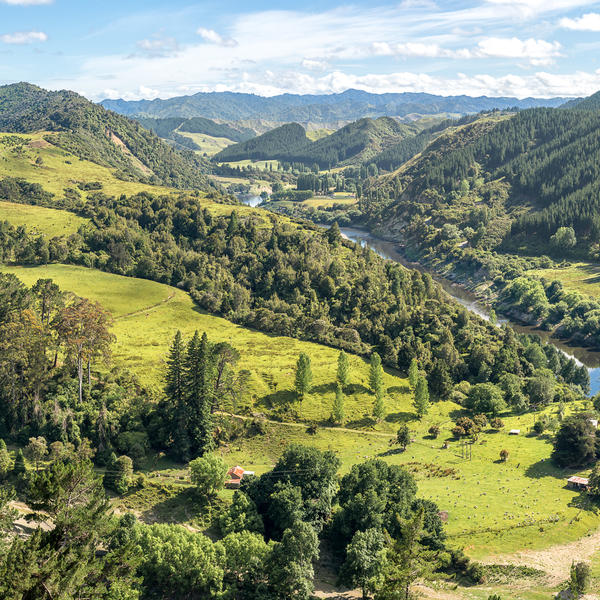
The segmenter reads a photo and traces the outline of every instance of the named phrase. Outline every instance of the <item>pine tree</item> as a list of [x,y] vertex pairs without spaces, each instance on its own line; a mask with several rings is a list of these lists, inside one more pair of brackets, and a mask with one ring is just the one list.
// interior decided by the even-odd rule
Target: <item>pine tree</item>
[[344,413],[344,396],[342,388],[339,382],[336,386],[336,392],[332,410],[332,419],[335,423],[342,424],[345,414]]
[[415,390],[420,374],[419,365],[417,359],[413,358],[410,365],[408,373],[409,384],[411,389]]
[[303,400],[305,395],[310,392],[312,381],[312,375],[310,358],[306,353],[301,353],[298,359],[296,367],[295,384],[295,390],[300,400]]
[[19,449],[16,454],[13,469],[13,474],[17,475],[23,474],[27,472],[25,460],[23,453],[21,449]]
[[212,411],[214,392],[214,367],[211,348],[205,332],[200,339],[197,330],[188,344],[185,360],[185,392],[188,415],[190,446],[190,451],[193,456],[202,455],[211,450],[213,443],[213,432]]
[[348,385],[349,379],[349,363],[347,354],[342,350],[339,354],[338,358],[337,373],[337,379],[338,383],[342,386]]
[[190,458],[189,422],[186,403],[185,376],[185,348],[180,331],[177,331],[169,352],[167,363],[167,371],[165,379],[165,392],[169,404],[168,408],[171,431],[174,440],[173,445],[175,452],[180,459],[186,461]]
[[383,386],[383,372],[380,355],[375,352],[371,355],[370,363],[369,384],[371,389],[373,393],[376,393],[377,389]]
[[415,390],[414,405],[418,417],[421,418],[428,412],[429,406],[429,392],[426,378],[421,375],[418,379]]
[[376,391],[376,397],[373,409],[373,415],[379,422],[383,419],[385,415],[385,407],[383,397],[383,387],[379,386]]

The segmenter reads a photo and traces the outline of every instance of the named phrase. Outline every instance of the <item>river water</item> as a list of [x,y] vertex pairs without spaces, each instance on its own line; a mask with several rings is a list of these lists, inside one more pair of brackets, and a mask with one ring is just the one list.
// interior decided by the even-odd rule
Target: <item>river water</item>
[[[370,232],[361,229],[348,227],[340,227],[341,235],[347,239],[368,247],[384,258],[398,262],[409,268],[417,269],[421,271],[429,272],[448,294],[472,312],[487,320],[490,319],[488,309],[478,301],[474,294],[462,287],[438,275],[419,264],[407,261],[401,254],[396,243],[373,236]],[[565,354],[575,359],[577,363],[585,365],[590,375],[590,388],[592,396],[600,391],[600,353],[583,348],[570,346],[559,340],[552,338],[548,332],[514,322],[503,318],[498,318],[499,325],[508,322],[514,330],[520,333],[534,333],[553,345]]]
[[237,194],[238,199],[241,203],[254,208],[261,204],[263,201],[262,197],[253,195],[245,194]]

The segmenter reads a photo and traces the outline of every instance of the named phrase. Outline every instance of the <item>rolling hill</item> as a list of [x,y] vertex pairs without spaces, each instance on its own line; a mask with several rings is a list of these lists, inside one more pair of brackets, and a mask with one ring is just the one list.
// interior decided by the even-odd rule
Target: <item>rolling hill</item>
[[68,91],[50,92],[26,83],[21,83],[0,87],[0,131],[4,132],[29,134],[42,131],[49,133],[44,138],[47,142],[81,158],[115,170],[120,179],[185,188],[209,189],[210,185],[205,174],[208,170],[207,163],[191,152],[181,152],[173,148],[136,122],[111,112],[73,92]]
[[105,108],[129,116],[137,115],[163,118],[168,117],[201,117],[231,121],[247,119],[262,119],[276,122],[329,123],[341,120],[346,122],[368,117],[375,118],[384,116],[407,117],[445,113],[461,115],[495,109],[504,109],[512,107],[527,108],[543,106],[559,106],[565,102],[565,98],[542,99],[528,98],[520,100],[516,98],[504,97],[495,98],[485,97],[451,96],[447,97],[421,93],[401,93],[373,94],[359,90],[351,89],[339,94],[319,95],[305,95],[285,94],[271,97],[229,92],[218,92],[202,93],[163,100],[159,99],[134,101],[116,100],[105,100],[101,103]]
[[408,137],[414,136],[419,129],[418,125],[406,125],[388,117],[381,117],[377,119],[364,118],[343,127],[329,135],[313,141],[309,140],[302,126],[296,123],[288,124],[246,142],[226,148],[213,157],[215,161],[226,162],[251,159],[273,159],[293,163],[302,163],[309,166],[316,164],[322,169],[368,162],[385,149]]

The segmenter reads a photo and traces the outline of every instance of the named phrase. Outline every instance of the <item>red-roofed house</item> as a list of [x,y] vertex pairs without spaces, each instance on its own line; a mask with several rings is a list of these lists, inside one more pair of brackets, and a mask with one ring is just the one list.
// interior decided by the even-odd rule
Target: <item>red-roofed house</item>
[[589,479],[577,476],[573,476],[568,479],[568,484],[572,487],[574,487],[578,489],[587,490],[589,485]]
[[225,487],[232,489],[239,488],[242,480],[246,475],[254,475],[254,471],[245,471],[241,466],[236,466],[228,469],[227,475],[229,478],[225,483]]

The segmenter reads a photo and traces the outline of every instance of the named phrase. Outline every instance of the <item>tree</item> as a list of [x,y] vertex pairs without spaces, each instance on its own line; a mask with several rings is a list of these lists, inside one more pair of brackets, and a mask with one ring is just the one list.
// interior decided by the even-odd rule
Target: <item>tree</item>
[[385,406],[383,398],[383,391],[381,386],[378,386],[376,393],[376,397],[373,409],[373,415],[377,421],[381,421],[385,415]]
[[562,467],[574,467],[583,466],[589,464],[595,460],[595,450],[596,430],[585,415],[573,415],[565,419],[562,423],[554,439],[554,449],[552,453],[552,458],[555,463]]
[[297,361],[295,377],[295,390],[300,400],[303,400],[306,394],[310,392],[312,381],[311,361],[309,356],[305,353],[301,353]]
[[200,495],[210,497],[215,495],[218,491],[224,487],[225,479],[227,472],[227,465],[219,455],[215,454],[207,454],[207,455],[197,458],[189,463],[191,481],[195,485],[197,490]]
[[587,588],[591,574],[590,566],[586,563],[582,562],[573,562],[570,569],[569,589],[573,598],[578,598],[584,594]]
[[301,521],[297,521],[292,527],[284,532],[281,542],[275,546],[268,564],[268,577],[274,596],[269,596],[280,600],[308,600],[312,594],[314,574],[313,564],[319,556],[317,534],[310,524]]
[[361,587],[363,600],[368,599],[378,586],[381,573],[385,565],[385,538],[379,529],[372,528],[365,531],[357,531],[346,549],[346,558],[340,572],[340,581],[351,587]]
[[550,238],[550,245],[556,250],[568,250],[576,246],[577,240],[575,232],[572,227],[559,227],[555,233]]
[[500,452],[500,457],[502,461],[502,462],[506,462],[509,456],[509,451],[505,449],[502,449]]
[[349,363],[347,354],[343,350],[338,354],[337,373],[337,381],[342,387],[348,385],[349,379]]
[[369,381],[369,385],[373,393],[376,393],[377,389],[383,386],[383,370],[380,357],[378,353],[374,352],[371,356],[370,362]]
[[117,457],[113,452],[108,463],[106,473],[104,479],[104,486],[111,489],[121,495],[125,494],[129,489],[131,485],[133,474],[133,462],[130,457],[124,455]]
[[0,479],[4,478],[8,473],[10,469],[11,463],[10,456],[7,449],[6,444],[3,439],[0,439]]
[[407,425],[402,425],[398,430],[394,443],[400,445],[404,451],[409,444],[410,444],[411,440],[410,435],[410,431]]
[[234,494],[232,502],[226,513],[222,514],[219,521],[220,529],[223,535],[236,532],[247,531],[264,534],[264,524],[262,519],[257,510],[256,505],[244,492],[237,490]]
[[29,438],[29,442],[25,449],[25,452],[30,460],[35,463],[35,468],[37,472],[39,469],[39,462],[46,456],[47,452],[47,443],[44,437],[41,436],[36,438],[34,437]]
[[466,407],[476,413],[490,414],[494,416],[506,409],[506,404],[504,400],[502,390],[494,384],[490,383],[480,383],[471,387],[466,402]]
[[497,431],[503,428],[504,426],[504,422],[498,417],[496,417],[491,419],[490,424],[491,428]]
[[447,399],[452,390],[453,384],[448,368],[444,362],[437,359],[427,379],[431,391],[436,398],[443,400]]
[[415,390],[418,381],[420,376],[419,364],[416,358],[412,358],[408,372],[409,386],[410,384],[411,389]]
[[598,462],[593,469],[589,478],[589,493],[596,498],[600,498],[600,462]]
[[53,320],[54,326],[58,334],[60,342],[65,345],[67,357],[77,368],[79,384],[79,401],[82,402],[83,394],[83,378],[84,364],[87,363],[88,369],[88,384],[91,385],[90,363],[95,357],[101,355],[107,360],[110,355],[110,346],[115,339],[109,330],[112,323],[112,316],[102,308],[100,304],[84,298],[76,297],[71,303],[61,309]]
[[433,437],[436,438],[439,436],[440,432],[440,427],[437,425],[433,425],[428,429],[428,433]]
[[415,390],[415,395],[413,403],[417,416],[421,419],[428,412],[429,406],[429,394],[427,380],[424,376],[419,376]]
[[437,561],[435,552],[428,549],[421,544],[424,534],[424,510],[421,506],[410,519],[398,519],[400,527],[401,535],[394,539],[389,539],[388,561],[382,575],[382,583],[375,595],[375,600],[407,600],[411,599],[410,590],[411,586],[415,580],[435,571]]
[[214,423],[212,417],[212,412],[214,393],[214,374],[215,374],[212,348],[205,333],[200,337],[197,330],[188,344],[184,363],[185,381],[186,415],[191,455],[202,455],[211,451],[214,443],[213,434]]
[[344,396],[341,385],[339,382],[336,385],[336,390],[335,397],[333,405],[331,417],[333,422],[339,424],[343,422],[345,414],[344,413]]
[[189,426],[186,401],[185,376],[185,348],[180,331],[177,331],[169,351],[165,381],[165,393],[168,404],[167,410],[171,433],[173,437],[173,448],[177,456],[182,460],[189,460],[191,442],[189,436]]
[[26,474],[27,470],[25,460],[22,450],[18,449],[16,453],[13,468],[13,473],[16,475]]
[[59,286],[54,283],[52,279],[40,279],[32,286],[31,290],[36,300],[37,306],[40,312],[40,319],[42,323],[48,325],[54,312],[62,306],[64,302],[64,293],[60,291]]

